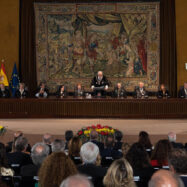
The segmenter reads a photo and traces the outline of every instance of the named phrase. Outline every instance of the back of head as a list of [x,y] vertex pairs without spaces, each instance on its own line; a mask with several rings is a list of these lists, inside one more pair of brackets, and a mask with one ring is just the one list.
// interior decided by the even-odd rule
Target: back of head
[[61,152],[55,152],[57,153],[53,153],[46,158],[43,162],[41,168],[40,166],[39,175],[41,187],[46,187],[59,186],[61,182],[69,176],[77,174],[77,170],[76,167],[71,159],[65,153]]
[[123,133],[120,131],[115,131],[114,137],[115,135],[115,140],[119,142],[121,141],[123,137]]
[[107,172],[107,173],[104,178],[103,182],[106,187],[134,187],[136,186],[133,180],[133,172],[132,168],[126,159],[122,158],[123,159],[116,160],[112,163]]
[[171,169],[174,169],[174,173],[175,172],[180,175],[187,175],[187,151],[183,149],[174,149],[169,155],[169,164]]
[[47,133],[43,135],[43,142],[47,144],[51,144],[51,141],[52,135],[48,133]]
[[21,136],[17,138],[15,144],[15,149],[16,151],[21,152],[25,150],[26,150],[26,149],[28,145],[28,140],[24,137]]
[[68,141],[73,138],[73,131],[71,130],[67,130],[65,133],[65,140]]
[[64,151],[65,147],[65,142],[64,141],[59,139],[55,139],[52,143],[52,152],[59,152]]
[[73,156],[80,156],[80,150],[82,143],[80,138],[76,136],[74,137],[69,141],[68,148],[68,152],[70,157]]
[[165,170],[160,170],[158,171],[154,174],[149,182],[148,187],[165,187],[163,186],[170,187],[184,187],[184,185],[180,178],[176,175],[175,176],[172,172]]
[[83,163],[92,164],[94,164],[96,161],[99,154],[99,150],[98,146],[91,142],[86,142],[88,143],[83,144],[81,147],[80,153]]
[[31,157],[34,164],[35,165],[40,166],[43,162],[45,158],[49,155],[49,146],[43,143],[37,143],[32,147],[31,152]]
[[74,186],[79,187],[93,187],[93,186],[86,176],[84,176],[79,174],[77,175],[71,176],[66,179],[61,183],[60,187],[76,187]]
[[139,134],[139,141],[138,142],[144,146],[144,147],[148,149],[152,147],[151,140],[150,142],[149,134],[145,131],[141,131]]
[[168,135],[168,140],[171,142],[176,142],[176,133],[172,132],[169,132]]
[[92,130],[90,133],[90,140],[97,140],[98,136],[98,132],[96,130]]
[[108,135],[105,141],[105,147],[108,148],[113,148],[114,144],[114,136],[112,135]]

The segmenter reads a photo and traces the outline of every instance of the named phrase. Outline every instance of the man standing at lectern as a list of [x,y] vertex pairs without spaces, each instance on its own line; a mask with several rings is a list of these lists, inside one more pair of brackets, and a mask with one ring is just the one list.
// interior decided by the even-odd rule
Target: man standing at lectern
[[93,78],[91,84],[91,88],[93,91],[94,96],[97,97],[106,97],[106,91],[108,90],[109,84],[109,83],[106,77],[104,76],[102,71],[98,71],[97,75]]

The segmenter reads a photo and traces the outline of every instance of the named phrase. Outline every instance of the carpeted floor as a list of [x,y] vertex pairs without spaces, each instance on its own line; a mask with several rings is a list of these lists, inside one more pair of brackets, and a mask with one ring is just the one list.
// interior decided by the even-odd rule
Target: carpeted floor
[[5,143],[9,141],[13,138],[13,133],[18,130],[21,130],[29,140],[31,144],[42,140],[42,135],[45,133],[51,133],[54,138],[64,138],[65,131],[71,129],[76,133],[80,128],[94,124],[108,125],[118,129],[122,131],[124,135],[124,141],[131,143],[137,141],[139,131],[143,130],[147,131],[150,135],[152,143],[154,143],[162,138],[167,138],[168,132],[172,131],[177,133],[177,140],[186,144],[187,140],[187,119],[183,120],[127,120],[119,119],[121,120],[115,119],[0,119],[0,125],[6,126],[8,130],[4,136],[0,136],[0,141]]

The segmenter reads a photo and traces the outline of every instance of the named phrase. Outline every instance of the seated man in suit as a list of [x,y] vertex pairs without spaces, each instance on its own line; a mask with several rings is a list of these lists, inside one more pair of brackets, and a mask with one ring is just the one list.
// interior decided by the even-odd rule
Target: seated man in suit
[[90,141],[95,144],[99,147],[100,153],[104,148],[104,144],[102,142],[98,141],[98,132],[96,130],[92,130],[90,133]]
[[117,85],[114,89],[113,93],[113,97],[118,98],[123,98],[127,97],[126,92],[126,91],[122,85],[121,83],[117,83]]
[[141,97],[147,98],[148,97],[148,93],[145,88],[144,85],[144,83],[143,82],[139,82],[139,86],[135,87],[134,96],[134,97],[139,98],[143,98]]
[[0,98],[9,98],[10,97],[10,93],[9,90],[5,87],[3,83],[1,83],[0,86]]
[[178,94],[179,98],[187,98],[187,82],[185,82],[183,87],[180,88],[182,89],[180,89]]
[[91,88],[93,91],[94,96],[99,97],[105,97],[106,95],[106,91],[108,90],[109,84],[109,83],[106,77],[104,76],[102,71],[98,71],[97,75],[93,78],[91,84]]
[[15,95],[16,98],[24,98],[28,97],[28,92],[25,88],[25,84],[23,83],[19,83],[19,88],[16,92]]
[[85,96],[85,92],[83,87],[80,83],[76,85],[74,91],[74,97],[84,97]]
[[56,93],[57,98],[64,98],[68,96],[68,94],[67,89],[65,85],[60,85]]
[[161,84],[159,89],[157,93],[157,97],[160,98],[166,97],[170,97],[170,93],[169,92],[166,88],[164,84]]
[[35,97],[40,98],[47,98],[49,93],[49,92],[45,84],[45,83],[42,82],[37,90],[36,95],[35,93]]

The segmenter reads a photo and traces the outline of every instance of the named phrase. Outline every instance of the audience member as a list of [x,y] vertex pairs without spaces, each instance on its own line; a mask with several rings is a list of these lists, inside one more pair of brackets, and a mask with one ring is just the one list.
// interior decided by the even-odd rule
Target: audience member
[[80,149],[82,145],[82,142],[80,138],[76,136],[72,138],[69,142],[69,147],[68,145],[69,149],[68,154],[71,159],[72,159],[76,166],[77,165],[78,165],[82,163],[80,156]]
[[77,171],[76,167],[71,159],[63,152],[55,152],[48,156],[43,162],[41,166],[39,171],[39,175],[38,175],[40,180],[39,183],[40,183],[40,187],[59,187],[62,181],[68,177],[72,175],[73,175],[77,174]]
[[79,172],[88,176],[91,177],[93,184],[98,187],[103,186],[102,182],[103,178],[105,175],[107,170],[106,169],[96,165],[97,160],[99,156],[99,150],[98,146],[91,142],[86,142],[88,143],[83,144],[80,151],[81,158],[84,164],[78,167]]
[[180,148],[176,149],[172,150],[172,151],[169,156],[169,165],[170,169],[174,174],[178,174],[181,178],[185,186],[186,187],[187,187],[187,154],[186,150],[182,149],[178,149]]
[[125,158],[126,156],[126,155],[128,152],[131,146],[129,146],[131,145],[127,143],[123,143],[122,146],[122,153]]
[[73,131],[71,130],[67,130],[65,133],[65,137],[66,143],[65,141],[66,146],[65,144],[65,150],[68,150],[68,145],[69,141],[73,138]]
[[157,167],[168,166],[168,156],[170,153],[172,149],[172,147],[169,141],[165,139],[161,139],[163,140],[159,140],[156,145],[154,150],[153,151],[151,158],[151,164],[153,167]]
[[173,148],[184,148],[184,147],[182,143],[176,143],[176,133],[172,132],[169,132],[168,135],[168,139],[171,144]]
[[96,130],[92,130],[90,134],[90,141],[95,144],[99,147],[100,153],[104,148],[104,144],[102,142],[98,141],[98,132]]
[[153,174],[155,170],[153,168],[150,163],[148,154],[145,149],[143,145],[139,143],[134,143],[131,147],[126,155],[126,158],[131,165],[133,169],[134,176],[136,176],[140,178],[140,180],[137,185],[139,187],[146,187],[148,186],[148,182]]
[[1,143],[0,144],[0,176],[12,176],[14,175],[14,171],[13,170],[9,168],[8,163],[6,156],[6,152],[5,145]]
[[175,176],[172,172],[165,170],[160,170],[158,171],[154,174],[149,182],[149,183],[148,187],[184,187],[184,185],[180,178],[176,175]]
[[47,133],[43,135],[43,143],[44,143],[49,146],[49,150],[50,150],[49,154],[53,153],[52,152],[51,144],[52,142],[52,135],[48,133]]
[[115,131],[114,135],[115,139],[115,143],[114,148],[116,150],[120,150],[121,152],[123,141],[122,143],[123,133],[120,131]]
[[60,187],[76,187],[74,186],[79,187],[93,187],[92,183],[90,182],[86,176],[78,174],[78,175],[71,176],[66,179],[61,183]]
[[65,142],[64,141],[59,139],[55,139],[52,143],[51,147],[52,145],[52,152],[63,152],[65,149]]
[[31,152],[31,156],[33,164],[27,164],[29,165],[22,166],[20,174],[23,176],[37,176],[38,174],[39,169],[41,166],[46,157],[49,155],[49,146],[45,145],[47,144],[41,143],[36,143],[32,148]]
[[122,158],[118,160],[116,160],[114,161],[109,168],[104,178],[103,182],[105,187],[136,187],[136,186],[133,179],[133,172],[132,168],[126,159]]

